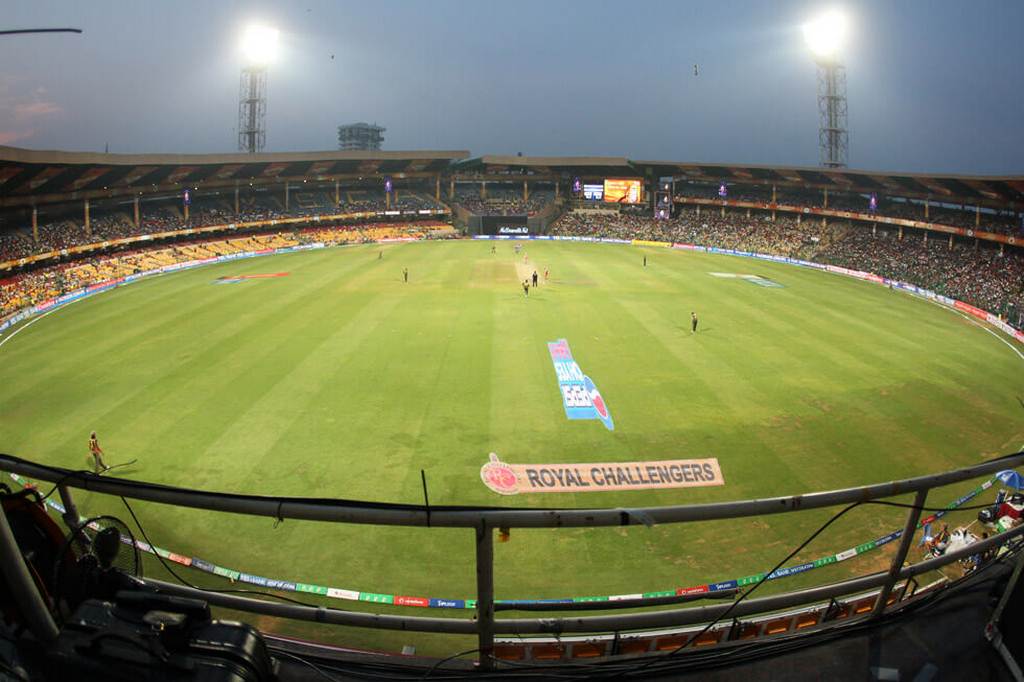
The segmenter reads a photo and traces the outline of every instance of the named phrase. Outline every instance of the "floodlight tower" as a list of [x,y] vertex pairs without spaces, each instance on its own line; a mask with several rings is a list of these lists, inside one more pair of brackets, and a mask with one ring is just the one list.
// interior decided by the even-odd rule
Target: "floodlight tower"
[[278,30],[258,25],[249,27],[243,36],[242,49],[245,61],[241,71],[239,91],[238,136],[238,149],[250,153],[255,153],[263,150],[266,139],[266,130],[265,125],[267,74],[268,66],[276,54]]
[[819,135],[820,165],[836,168],[846,167],[848,163],[848,146],[846,69],[837,56],[846,36],[846,19],[840,12],[831,11],[804,25],[803,30],[806,41],[814,56],[817,67],[817,82],[818,104],[820,118]]

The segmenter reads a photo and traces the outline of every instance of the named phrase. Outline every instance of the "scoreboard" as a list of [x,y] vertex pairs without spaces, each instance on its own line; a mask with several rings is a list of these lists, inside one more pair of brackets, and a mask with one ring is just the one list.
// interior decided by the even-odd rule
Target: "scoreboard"
[[635,204],[641,203],[641,180],[637,179],[604,179],[604,201],[610,203]]

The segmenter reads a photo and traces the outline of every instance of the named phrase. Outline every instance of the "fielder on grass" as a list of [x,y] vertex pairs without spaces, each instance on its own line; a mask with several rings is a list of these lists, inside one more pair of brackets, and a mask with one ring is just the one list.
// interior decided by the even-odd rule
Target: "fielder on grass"
[[89,440],[89,449],[94,461],[94,469],[97,474],[107,471],[109,468],[105,463],[103,459],[103,451],[99,444],[96,432],[92,430]]

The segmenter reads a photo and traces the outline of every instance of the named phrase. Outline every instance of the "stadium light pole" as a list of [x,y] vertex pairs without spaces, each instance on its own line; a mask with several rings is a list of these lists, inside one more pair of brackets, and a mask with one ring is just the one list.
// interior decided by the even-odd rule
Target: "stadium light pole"
[[238,147],[240,151],[255,153],[263,150],[266,139],[266,130],[265,126],[267,74],[268,66],[276,56],[279,33],[277,29],[259,25],[254,25],[247,28],[243,36],[241,46],[244,62],[241,72],[239,91],[238,129]]
[[803,25],[804,37],[814,57],[817,67],[817,94],[820,119],[819,138],[820,165],[833,168],[840,168],[848,166],[848,149],[846,69],[839,59],[838,54],[844,43],[847,31],[846,17],[834,9]]

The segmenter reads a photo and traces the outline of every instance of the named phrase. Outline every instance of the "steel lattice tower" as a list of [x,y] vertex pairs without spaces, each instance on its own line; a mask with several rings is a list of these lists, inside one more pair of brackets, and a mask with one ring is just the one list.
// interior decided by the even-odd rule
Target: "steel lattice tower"
[[817,64],[817,80],[818,102],[820,118],[819,136],[820,164],[827,167],[839,168],[848,166],[847,92],[845,67],[834,59],[818,59]]
[[267,70],[266,66],[248,66],[242,68],[239,91],[238,136],[238,147],[241,152],[256,153],[261,151],[265,148],[266,134],[265,126]]

